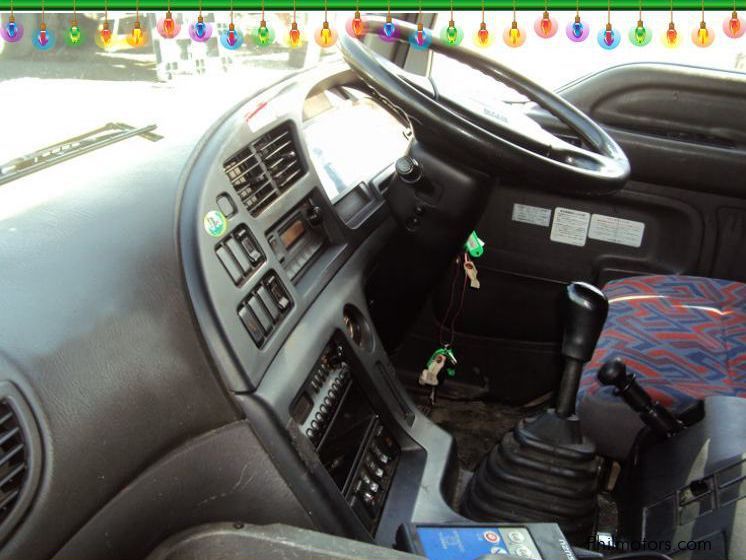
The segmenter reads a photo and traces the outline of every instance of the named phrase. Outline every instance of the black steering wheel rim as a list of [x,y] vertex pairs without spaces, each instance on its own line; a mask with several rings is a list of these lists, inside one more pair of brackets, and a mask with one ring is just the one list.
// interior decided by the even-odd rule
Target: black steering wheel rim
[[[486,168],[522,173],[544,189],[587,195],[609,194],[620,190],[629,178],[630,168],[628,158],[612,137],[589,117],[557,95],[498,62],[480,54],[446,44],[440,38],[433,36],[429,48],[462,63],[518,91],[558,118],[585,142],[591,149],[576,146],[557,137],[549,143],[495,122],[485,123],[482,119],[468,118],[469,110],[459,111],[433,97],[394,70],[392,64],[383,60],[359,39],[345,34],[340,38],[340,48],[347,63],[369,86],[412,119],[440,137],[446,137],[454,148],[483,162]],[[396,21],[400,41],[408,41],[410,36],[417,32],[417,27],[406,22]],[[387,20],[380,18],[370,18],[366,23],[366,35],[378,34]]]

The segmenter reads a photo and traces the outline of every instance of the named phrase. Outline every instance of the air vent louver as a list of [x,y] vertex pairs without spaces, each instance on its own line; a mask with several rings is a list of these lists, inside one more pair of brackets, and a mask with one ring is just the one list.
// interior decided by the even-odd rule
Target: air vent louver
[[23,433],[15,413],[7,400],[0,400],[0,524],[5,521],[18,500],[25,481],[27,468],[25,444],[23,438]]
[[253,216],[257,216],[295,182],[305,171],[291,128],[287,125],[276,128],[235,154],[224,163],[225,172],[246,207]]

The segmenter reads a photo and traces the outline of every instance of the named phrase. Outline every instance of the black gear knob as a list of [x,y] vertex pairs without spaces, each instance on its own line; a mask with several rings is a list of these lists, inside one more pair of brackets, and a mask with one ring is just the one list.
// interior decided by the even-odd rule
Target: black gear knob
[[562,353],[565,358],[571,358],[585,363],[591,359],[608,313],[608,300],[600,289],[590,284],[582,282],[573,282],[566,288],[566,310],[565,323],[562,347]]

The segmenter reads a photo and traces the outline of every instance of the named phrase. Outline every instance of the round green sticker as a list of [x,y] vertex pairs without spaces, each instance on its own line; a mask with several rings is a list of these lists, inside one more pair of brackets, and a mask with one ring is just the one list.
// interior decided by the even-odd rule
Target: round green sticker
[[228,225],[227,219],[222,212],[216,210],[212,210],[205,215],[203,222],[204,227],[208,234],[214,237],[220,237],[226,232]]

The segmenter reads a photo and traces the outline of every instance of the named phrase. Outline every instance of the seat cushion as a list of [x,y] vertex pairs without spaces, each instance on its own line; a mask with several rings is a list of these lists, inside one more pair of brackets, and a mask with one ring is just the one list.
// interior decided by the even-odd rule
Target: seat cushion
[[642,425],[640,419],[613,392],[613,388],[601,386],[596,379],[597,370],[609,359],[622,358],[651,396],[677,413],[711,395],[746,397],[746,284],[723,280],[686,276],[642,276],[609,282],[603,289],[609,300],[609,314],[592,359],[585,367],[578,397],[578,411],[584,430],[595,442],[603,455],[621,459],[625,457]]

